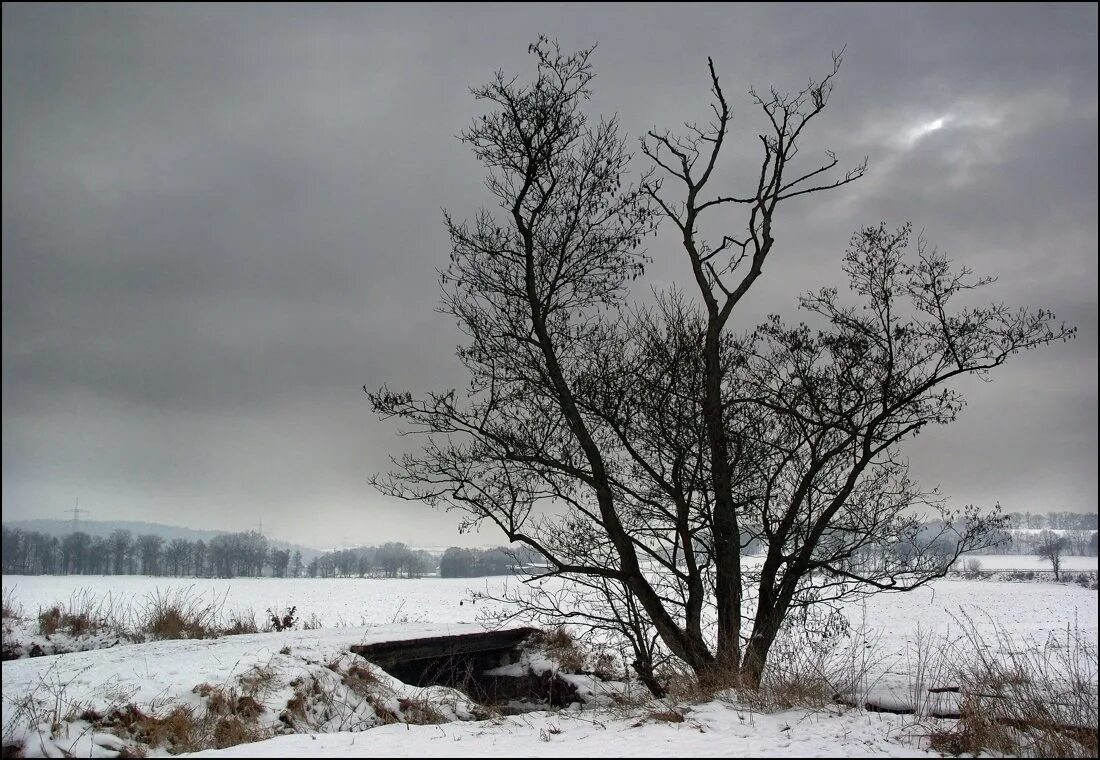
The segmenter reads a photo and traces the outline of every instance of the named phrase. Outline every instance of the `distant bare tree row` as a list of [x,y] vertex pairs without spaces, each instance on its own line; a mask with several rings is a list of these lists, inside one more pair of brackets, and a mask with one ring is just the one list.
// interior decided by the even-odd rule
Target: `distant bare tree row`
[[510,575],[521,569],[542,565],[548,560],[530,547],[521,547],[516,548],[498,547],[483,550],[455,547],[448,548],[441,558],[439,567],[440,577],[477,577],[497,575]]
[[1007,540],[985,553],[1010,554],[1023,554],[1028,555],[1041,554],[1040,547],[1050,543],[1054,538],[1058,540],[1062,553],[1066,555],[1096,556],[1098,549],[1098,531],[1085,529],[1051,529],[1045,528],[1041,530],[1027,529],[1009,530]]
[[179,538],[168,541],[155,534],[132,535],[128,530],[116,530],[109,537],[92,536],[78,530],[62,538],[42,533],[4,527],[2,535],[2,565],[4,573],[33,575],[44,574],[97,574],[208,577],[244,577],[302,575],[301,552],[269,547],[267,539],[255,531],[218,535],[208,541],[201,540],[191,541]]
[[390,542],[378,547],[360,547],[329,552],[311,561],[307,567],[308,577],[385,577],[394,578],[402,575],[407,578],[418,577],[435,572],[438,567],[438,556],[423,550],[415,550],[400,542]]
[[1046,513],[1034,513],[1029,512],[1008,512],[1005,516],[1008,529],[1029,529],[1036,530],[1041,529],[1097,531],[1100,514],[1096,513],[1084,513],[1064,511],[1053,511]]

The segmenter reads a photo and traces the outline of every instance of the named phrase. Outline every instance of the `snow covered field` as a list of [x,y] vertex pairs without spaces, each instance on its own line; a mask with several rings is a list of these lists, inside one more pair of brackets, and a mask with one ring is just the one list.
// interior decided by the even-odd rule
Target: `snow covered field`
[[[966,555],[960,563],[960,566],[969,560],[976,559],[980,564],[982,570],[996,570],[1051,571],[1051,563],[1034,555],[1010,554],[1006,555]],[[1062,572],[1098,571],[1098,558],[1094,556],[1066,556],[1062,558]]]
[[[310,578],[286,579],[268,578],[190,579],[142,576],[30,576],[3,575],[2,587],[30,613],[57,602],[67,602],[75,591],[90,589],[97,598],[110,594],[115,607],[124,608],[139,604],[151,595],[171,589],[190,588],[194,594],[218,603],[226,611],[251,609],[259,620],[267,608],[278,611],[294,605],[301,620],[315,615],[324,627],[375,625],[397,621],[447,623],[474,622],[487,603],[471,604],[468,591],[498,593],[516,580],[506,577],[440,579],[436,578],[405,579],[355,578],[322,579]],[[1050,571],[1050,563],[1030,555],[975,555],[983,570]],[[904,619],[914,619],[906,610],[928,606],[919,594],[910,600],[901,595],[885,596],[878,605],[898,606]],[[1028,599],[1035,591],[1019,588],[1018,584],[993,590],[988,582],[977,587],[990,595],[991,603],[999,609],[1001,596],[1011,597],[1018,592]],[[1097,557],[1069,556],[1063,558],[1063,572],[1097,572]],[[958,593],[957,603],[974,602],[970,591]],[[746,564],[758,564],[762,557],[745,557]],[[881,610],[885,619],[894,619],[893,611]],[[943,580],[933,587],[965,581]],[[947,588],[969,588],[964,585]]]
[[[448,722],[434,725],[384,724],[365,731],[333,730],[374,716],[361,704],[346,705],[355,695],[343,690],[333,702],[346,708],[308,732],[198,754],[229,757],[376,756],[764,756],[937,756],[918,747],[908,718],[846,710],[789,710],[772,714],[754,713],[728,700],[679,707],[676,721],[655,713],[653,708],[630,709],[605,705],[583,710],[543,711],[471,721],[470,706],[441,686],[423,690],[385,678],[389,704],[396,710],[405,700],[434,696],[434,704],[448,705]],[[268,722],[293,693],[290,683],[314,675],[331,676],[329,663],[354,644],[406,636],[467,632],[477,627],[468,625],[437,626],[405,625],[259,634],[204,641],[170,641],[9,662],[4,667],[4,696],[40,691],[48,702],[58,693],[66,701],[107,713],[110,705],[126,700],[142,706],[171,703],[194,710],[205,702],[192,688],[197,683],[225,684],[266,667],[279,674],[276,683],[260,695]],[[57,733],[24,739],[26,756],[113,756],[123,745],[113,734],[76,723]],[[14,716],[12,702],[4,699],[4,724]]]
[[116,608],[139,606],[153,594],[188,587],[193,594],[220,605],[224,611],[252,610],[260,623],[267,607],[277,612],[296,605],[298,618],[305,620],[316,614],[323,627],[375,625],[399,621],[443,623],[473,622],[486,603],[470,604],[468,590],[497,593],[516,581],[505,576],[467,579],[422,578],[418,579],[341,578],[319,579],[310,578],[288,579],[268,578],[188,579],[142,576],[25,576],[3,575],[2,587],[30,613],[54,603],[67,602],[74,592],[87,588],[97,597],[110,595]]
[[[252,610],[262,625],[267,607],[277,611],[295,605],[300,621],[316,617],[323,627],[374,627],[393,623],[472,624],[491,607],[489,602],[470,603],[469,591],[500,593],[507,585],[515,585],[517,580],[506,577],[463,579],[285,579],[263,578],[212,579],[176,579],[141,576],[5,576],[2,580],[3,589],[30,616],[55,603],[64,603],[86,588],[96,598],[110,597],[117,610],[140,606],[152,595],[184,588],[222,606],[223,611]],[[1074,626],[1097,643],[1097,592],[1074,584],[1034,583],[963,579],[952,576],[910,593],[877,594],[846,606],[845,612],[854,630],[863,628],[881,654],[890,659],[902,658],[920,631],[924,635],[947,636],[959,634],[959,618],[965,613],[987,634],[997,625],[1013,636],[1034,638],[1040,641]],[[1096,567],[1096,558],[1071,557],[1080,570]],[[983,569],[993,569],[1000,561],[999,557],[982,557]]]
[[541,712],[490,721],[429,726],[382,726],[367,733],[282,736],[259,743],[197,753],[189,757],[731,757],[942,757],[937,753],[921,749],[909,736],[916,730],[904,716],[876,713],[792,710],[774,714],[755,714],[718,700],[685,709],[683,723],[623,715],[621,711]]
[[[200,683],[233,684],[257,667],[273,667],[280,675],[278,685],[262,697],[270,721],[294,698],[293,678],[331,676],[329,663],[352,644],[392,637],[471,631],[488,603],[471,604],[466,590],[499,592],[514,579],[276,579],[188,580],[130,576],[3,576],[3,588],[29,617],[86,589],[97,598],[110,594],[115,607],[139,606],[151,595],[186,588],[231,610],[252,609],[261,623],[265,610],[296,606],[301,620],[315,615],[325,628],[238,636],[212,640],[163,641],[6,662],[3,670],[4,724],[15,716],[14,700],[35,690],[63,689],[66,700],[97,705],[101,711],[120,695],[140,706],[204,704],[193,688]],[[210,752],[230,756],[357,756],[464,756],[515,755],[628,756],[632,755],[911,756],[924,753],[911,717],[838,710],[790,710],[766,715],[748,711],[733,702],[719,701],[679,706],[684,721],[653,719],[648,708],[632,713],[608,706],[434,725],[379,725],[366,733],[342,731],[340,721],[321,721],[319,730]],[[844,608],[854,633],[845,645],[856,651],[865,646],[871,663],[865,684],[878,692],[908,689],[912,660],[922,641],[959,639],[967,616],[992,643],[998,629],[1020,644],[1043,648],[1066,638],[1070,631],[1096,649],[1098,634],[1098,592],[1070,583],[973,580],[951,577],[909,594],[878,594]],[[112,756],[120,747],[111,735],[76,726],[54,745],[40,745],[41,752],[74,747],[76,755]],[[370,720],[361,726],[377,725],[376,712],[341,691],[341,699],[354,708],[339,720]],[[424,691],[386,680],[394,708],[424,696]],[[451,695],[449,719],[477,717]],[[982,556],[983,570],[999,562]]]

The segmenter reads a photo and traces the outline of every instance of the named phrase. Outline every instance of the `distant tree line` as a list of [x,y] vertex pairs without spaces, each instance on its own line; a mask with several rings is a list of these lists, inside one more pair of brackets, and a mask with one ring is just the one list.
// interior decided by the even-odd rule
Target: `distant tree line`
[[1012,512],[1005,515],[1008,529],[1023,529],[1086,530],[1097,531],[1100,520],[1100,513],[1083,513],[1063,511],[1053,511],[1048,513]]
[[538,566],[546,561],[542,555],[529,547],[497,547],[483,550],[457,547],[450,547],[444,552],[439,565],[439,573],[441,577],[474,577],[512,574],[517,572],[532,571],[537,572]]
[[270,547],[267,539],[255,531],[217,535],[208,541],[177,538],[168,541],[156,534],[133,535],[129,530],[117,530],[106,537],[94,536],[78,530],[62,537],[4,526],[2,530],[2,567],[4,573],[34,575],[44,574],[125,575],[135,574],[161,576],[218,577],[298,576],[302,574],[303,566],[300,552]]
[[361,547],[329,552],[314,559],[307,565],[306,571],[309,577],[383,577],[392,578],[401,577],[412,578],[435,573],[438,568],[438,556],[426,551],[413,549],[401,542],[390,542],[378,547]]
[[62,537],[4,526],[2,530],[2,571],[6,574],[39,575],[142,575],[188,577],[365,577],[410,578],[439,574],[446,578],[509,574],[519,569],[537,569],[542,556],[528,548],[467,549],[452,546],[441,555],[396,542],[327,552],[303,564],[301,552],[271,547],[265,536],[253,531],[218,535],[209,540],[165,539],[157,534],[134,534],[120,528],[104,538],[77,531]]
[[1043,554],[1041,547],[1049,545],[1053,540],[1057,539],[1062,553],[1066,555],[1096,556],[1098,552],[1098,532],[1094,529],[1044,528],[1040,530],[1032,529],[1009,529],[1004,541],[983,553],[1008,554]]

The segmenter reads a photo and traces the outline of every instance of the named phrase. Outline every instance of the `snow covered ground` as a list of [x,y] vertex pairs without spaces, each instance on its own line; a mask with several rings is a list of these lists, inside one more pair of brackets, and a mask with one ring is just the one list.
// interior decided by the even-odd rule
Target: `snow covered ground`
[[394,622],[472,623],[486,607],[486,602],[470,603],[468,591],[499,592],[516,581],[505,576],[465,579],[422,578],[418,579],[341,578],[335,579],[300,578],[296,579],[263,578],[193,579],[140,576],[27,576],[3,575],[3,589],[30,614],[55,603],[64,603],[82,589],[90,589],[98,598],[110,595],[112,604],[119,609],[139,607],[155,594],[186,587],[195,596],[214,602],[226,613],[239,610],[252,610],[261,624],[267,608],[277,612],[296,605],[298,617],[305,621],[315,614],[323,627],[376,625]]
[[[976,559],[980,564],[982,570],[1052,571],[1051,563],[1034,555],[1014,554],[1006,555],[967,555],[960,561],[960,566],[969,560]],[[1094,556],[1067,555],[1062,558],[1062,572],[1098,571],[1098,558]]]
[[[753,713],[731,701],[674,706],[686,719],[674,722],[654,717],[653,707],[601,707],[472,720],[481,716],[459,693],[437,687],[431,692],[407,686],[378,671],[374,676],[385,693],[382,707],[349,688],[349,645],[406,636],[436,635],[479,630],[477,619],[488,603],[470,604],[466,590],[499,592],[510,579],[271,579],[185,580],[143,577],[3,576],[3,588],[28,617],[85,589],[94,595],[110,595],[115,606],[141,605],[148,596],[185,587],[220,603],[225,610],[253,609],[261,619],[265,610],[297,606],[301,620],[315,615],[325,628],[236,636],[210,640],[162,641],[7,662],[3,669],[3,726],[26,719],[23,698],[35,693],[48,729],[51,705],[63,703],[72,715],[74,705],[103,714],[131,702],[149,713],[175,705],[194,710],[210,700],[194,689],[205,682],[245,693],[250,673],[270,671],[276,675],[256,696],[263,707],[260,724],[272,730],[297,697],[303,681],[320,682],[341,708],[331,715],[312,702],[296,727],[307,732],[216,751],[227,756],[424,756],[524,755],[622,756],[664,754],[708,756],[911,756],[923,753],[912,718],[838,709]],[[878,594],[845,607],[853,635],[843,643],[848,652],[867,652],[865,686],[880,695],[904,695],[911,687],[911,667],[923,641],[960,639],[968,617],[991,643],[1000,631],[1021,646],[1055,647],[1071,633],[1097,648],[1097,592],[1074,584],[973,580],[951,577],[910,594]],[[121,747],[113,735],[75,718],[55,737],[25,749],[30,754],[63,751],[82,756],[113,756]],[[427,699],[446,707],[444,725],[405,725],[403,712]],[[400,725],[386,725],[397,715]]]
[[[44,727],[54,720],[52,705],[59,704],[61,713],[106,715],[131,702],[146,712],[204,708],[206,698],[194,688],[199,684],[244,684],[251,674],[266,670],[276,675],[256,696],[263,707],[260,725],[280,727],[277,718],[297,693],[292,685],[311,677],[330,676],[334,714],[315,715],[307,732],[197,754],[201,756],[258,757],[342,756],[763,756],[936,756],[921,749],[910,718],[837,708],[760,714],[738,706],[735,699],[663,709],[661,705],[544,711],[478,720],[473,706],[456,692],[438,687],[423,689],[405,685],[372,668],[384,685],[385,705],[396,714],[408,700],[426,700],[445,706],[444,723],[431,725],[385,724],[374,704],[356,700],[353,691],[339,687],[339,674],[347,673],[348,649],[352,644],[478,630],[476,625],[397,624],[377,627],[267,633],[208,640],[167,641],[8,662],[4,668],[4,725],[20,720],[18,695],[35,694],[41,698],[43,730],[36,734],[16,733],[27,756],[114,757],[125,745],[115,735],[76,718],[52,733]],[[345,658],[333,677],[331,662]]]
[[[188,588],[196,595],[217,603],[225,611],[252,610],[260,620],[268,607],[277,612],[296,605],[298,617],[304,620],[315,615],[323,627],[376,625],[393,622],[473,623],[489,605],[484,601],[471,604],[469,591],[498,595],[508,586],[516,586],[516,579],[505,577],[447,579],[437,578],[404,579],[354,578],[322,579],[309,578],[287,579],[267,578],[191,579],[142,576],[2,576],[3,589],[29,613],[69,599],[78,591],[89,588],[97,598],[110,595],[112,604],[119,610],[139,606],[154,594],[172,589]],[[1050,571],[1050,563],[1029,555],[975,555],[983,571],[997,570]],[[1097,557],[1068,556],[1063,558],[1063,572],[1097,572]],[[1013,587],[982,587],[981,596],[988,592],[996,607],[1002,594],[1011,597],[1018,593],[1030,598],[1035,592]],[[913,599],[903,599],[904,595],[889,595],[889,606],[900,605],[903,610],[926,605],[921,591]],[[974,599],[973,590],[958,594],[958,603]],[[761,557],[746,557],[746,565],[762,561]],[[968,583],[964,581],[946,580],[933,585],[934,589],[945,583]]]
[[723,757],[941,757],[919,747],[912,724],[901,716],[853,711],[820,711],[792,710],[771,714],[755,714],[727,702],[715,701],[684,708],[682,723],[652,718],[645,710],[636,715],[624,715],[622,710],[539,712],[487,721],[429,726],[383,726],[364,733],[282,736],[259,743],[197,753],[191,757]]

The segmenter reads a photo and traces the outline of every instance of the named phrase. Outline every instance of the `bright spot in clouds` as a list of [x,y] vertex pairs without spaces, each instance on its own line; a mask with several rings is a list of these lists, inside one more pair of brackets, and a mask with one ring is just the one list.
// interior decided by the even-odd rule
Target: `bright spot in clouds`
[[907,137],[907,141],[911,146],[926,135],[943,128],[950,118],[945,116],[919,125],[910,130]]

